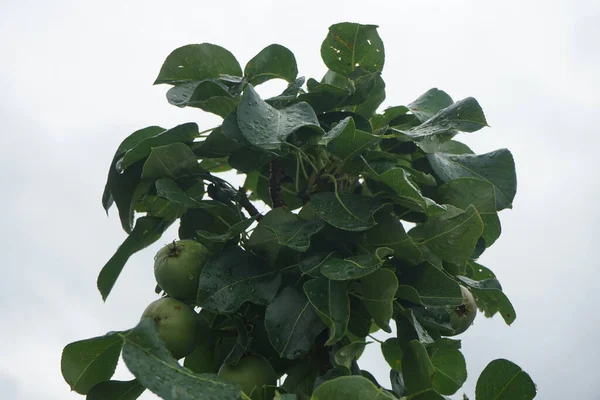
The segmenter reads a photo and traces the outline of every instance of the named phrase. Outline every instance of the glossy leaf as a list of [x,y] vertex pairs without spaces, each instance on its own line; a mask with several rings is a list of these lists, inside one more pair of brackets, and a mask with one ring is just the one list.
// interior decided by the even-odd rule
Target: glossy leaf
[[490,317],[499,311],[506,324],[510,325],[516,320],[516,312],[510,301],[502,291],[502,287],[496,278],[491,278],[478,281],[462,276],[458,276],[457,278],[470,288],[472,292],[475,296],[477,305],[482,309],[487,317]]
[[362,246],[372,251],[378,248],[383,247],[391,248],[394,252],[394,257],[402,259],[417,259],[421,255],[421,251],[413,242],[411,238],[406,232],[400,220],[393,215],[387,215],[381,214],[381,217],[377,218],[377,225],[365,231],[363,237]]
[[250,243],[251,246],[257,245],[257,240],[259,240],[259,234],[262,243],[272,240],[279,244],[300,252],[308,251],[311,236],[320,231],[323,227],[323,221],[316,219],[308,221],[299,219],[296,215],[282,208],[277,208],[272,210],[262,218]]
[[382,388],[378,387],[365,377],[355,375],[351,376],[343,376],[325,382],[314,391],[310,400],[328,400],[333,399],[356,400],[362,400],[366,399],[373,400],[395,400],[396,398]]
[[443,109],[451,106],[454,102],[450,96],[445,92],[433,87],[407,106],[407,107],[421,122],[425,122],[434,116]]
[[198,240],[206,246],[219,252],[225,244],[231,240],[237,237],[248,229],[255,221],[256,217],[251,218],[245,219],[228,228],[227,232],[221,233],[214,233],[210,231],[198,230],[197,233]]
[[227,50],[222,47],[212,44],[207,43],[187,45],[179,48],[170,53],[163,64],[154,84],[158,84],[167,83],[171,84],[192,81],[196,81],[211,78],[217,78],[223,74],[235,76],[242,76],[242,71],[240,65],[232,54]]
[[348,296],[348,284],[344,281],[335,281],[322,277],[305,282],[303,286],[304,291],[308,299],[329,330],[329,337],[326,343],[328,347],[343,338],[346,332],[350,315],[350,304]]
[[375,195],[384,198],[388,198],[396,203],[404,206],[414,211],[427,212],[428,205],[420,190],[417,185],[412,182],[409,178],[409,174],[404,168],[393,168],[370,178],[379,184],[375,184],[373,188]]
[[85,400],[135,400],[147,389],[141,385],[137,379],[134,379],[130,381],[117,381],[113,380],[102,382],[94,386],[89,392]]
[[397,295],[401,298],[419,304],[432,307],[441,306],[457,306],[462,304],[463,300],[459,285],[442,271],[427,262],[424,262],[414,267],[400,276],[401,285],[399,286]]
[[169,178],[161,178],[155,181],[155,185],[158,196],[188,208],[198,208],[209,209],[219,207],[213,202],[202,200],[203,194],[203,190],[197,190],[200,188],[194,187],[195,191],[191,190],[187,192],[179,188],[175,181]]
[[[223,128],[220,126],[212,131],[202,142],[193,142],[194,147],[193,148],[194,154],[200,158],[220,158],[229,156],[235,151],[242,147],[223,133]],[[231,122],[233,117],[235,120],[235,114],[229,114],[228,117],[229,117],[228,121]]]
[[456,349],[441,349],[443,350],[434,351],[430,356],[431,363],[434,367],[433,382],[433,386],[438,393],[446,395],[454,395],[462,386],[467,378],[467,374],[466,363],[464,357],[460,351]]
[[483,232],[484,226],[480,216],[476,209],[472,205],[463,210],[451,206],[447,206],[447,212],[429,218],[425,223],[417,226],[409,231],[409,234],[418,246],[426,249],[443,260],[458,265],[464,265],[473,253],[476,244]]
[[352,363],[355,360],[362,354],[368,342],[352,342],[335,352],[334,356],[334,360],[336,364],[350,371]]
[[169,90],[166,95],[167,99],[169,103],[178,107],[192,107],[199,108],[205,111],[213,113],[224,118],[229,114],[234,111],[238,103],[238,99],[230,94],[228,86],[217,79],[206,79],[198,81],[186,82],[178,84]]
[[433,377],[435,371],[426,349],[420,341],[412,340],[409,344],[404,355],[402,367],[404,380],[408,394],[416,394],[433,388]]
[[331,152],[333,154],[342,159],[342,164],[344,164],[359,156],[361,153],[375,145],[380,139],[379,137],[370,133],[357,129],[356,130],[354,119],[351,119],[340,133],[330,141],[328,148]]
[[403,378],[402,374],[398,371],[393,369],[390,369],[390,379],[392,390],[396,396],[401,397],[402,397],[405,391],[405,387]]
[[496,195],[496,210],[500,210],[512,207],[512,202],[516,193],[516,177],[514,161],[511,153],[506,148],[488,153],[479,155],[464,154],[460,155],[439,154],[431,154],[427,156],[429,162],[435,173],[442,182],[448,182],[454,179],[469,177],[480,179],[490,183],[495,187]]
[[399,338],[388,338],[385,342],[381,343],[381,351],[385,359],[389,365],[393,370],[401,372],[402,370],[403,347],[400,342]]
[[119,172],[116,167],[118,160],[128,151],[134,148],[142,141],[146,139],[157,135],[166,130],[158,126],[151,126],[134,132],[121,142],[111,162],[105,187],[102,198],[102,203],[104,208],[107,212],[115,199],[115,193],[126,189],[133,190],[130,185],[119,185],[115,180],[119,178]]
[[390,132],[396,132],[399,136],[415,141],[426,153],[433,153],[439,150],[439,145],[444,142],[452,138],[458,131],[469,132],[474,132],[486,126],[487,122],[480,106],[474,98],[468,97],[449,106],[441,110],[434,116],[417,126],[410,129],[391,128]]
[[266,305],[271,302],[280,286],[281,278],[278,271],[272,269],[263,262],[252,255],[238,247],[226,249],[210,258],[202,269],[199,280],[199,286],[197,300],[198,305],[209,311],[221,314],[230,314],[236,312],[244,302],[249,301],[255,304]]
[[379,269],[361,279],[361,284],[359,292],[357,295],[365,305],[377,325],[386,332],[390,333],[391,329],[389,325],[389,321],[392,317],[393,313],[393,303],[398,286],[398,281],[394,272],[388,269]]
[[377,32],[377,25],[363,25],[349,22],[335,24],[330,26],[328,34],[321,46],[321,56],[329,69],[350,78],[355,70],[359,69],[368,73],[382,71],[385,59],[383,43]]
[[315,112],[307,103],[301,102],[279,110],[275,109],[259,97],[252,85],[248,84],[240,101],[237,113],[237,124],[244,138],[255,147],[267,150],[278,150],[292,133],[303,127],[314,129],[317,133],[321,131]]
[[179,142],[184,143],[188,143],[193,141],[199,135],[198,126],[196,123],[186,123],[162,132],[156,135],[145,139],[141,141],[134,147],[126,152],[117,164],[117,168],[121,170],[125,170],[134,163],[147,158],[150,154],[153,148],[167,145]]
[[313,306],[302,292],[294,287],[288,286],[281,291],[267,307],[265,317],[265,326],[271,343],[274,349],[279,353],[280,357],[290,359],[297,359],[307,352],[313,347],[317,335],[326,328]]
[[331,225],[340,229],[350,231],[363,231],[375,226],[374,214],[379,210],[383,208],[384,204],[372,198],[367,197],[350,193],[340,193],[324,192],[315,194],[311,196],[310,206],[317,215]]
[[278,78],[283,79],[289,82],[293,82],[296,78],[298,71],[294,54],[284,46],[276,44],[272,44],[262,50],[247,63],[244,70],[244,75],[252,85],[258,85],[271,79]]
[[241,388],[224,380],[213,374],[196,374],[180,366],[163,344],[158,335],[157,326],[151,318],[145,318],[128,334],[124,336],[123,358],[128,368],[144,387],[166,400],[192,400],[197,399],[198,393],[202,393],[203,400],[238,400],[242,397]]
[[350,117],[346,117],[329,130],[319,141],[319,144],[326,145],[333,140],[342,134],[346,137],[352,136],[356,129],[354,120]]
[[458,178],[450,181],[442,185],[438,188],[440,202],[453,205],[459,208],[465,209],[472,204],[477,210],[484,224],[484,230],[481,236],[484,238],[486,247],[491,246],[500,235],[501,231],[500,222],[496,209],[495,190],[494,186],[488,182],[475,178]]
[[333,252],[328,252],[310,253],[302,256],[299,261],[299,267],[303,274],[308,275],[312,277],[318,277],[322,276],[320,270],[324,262],[325,262],[330,258],[335,256],[337,252],[331,251]]
[[367,118],[371,117],[376,111],[386,98],[386,94],[385,89],[386,86],[384,81],[379,72],[374,79],[374,84],[373,86],[366,95],[366,99],[355,106],[345,108],[354,112]]
[[519,366],[505,359],[497,359],[488,364],[481,374],[477,382],[476,389],[476,400],[530,400],[535,398],[537,390],[535,385],[528,374],[522,370]]
[[98,383],[109,380],[114,374],[119,358],[122,346],[122,340],[118,334],[107,334],[107,335],[79,341],[68,344],[63,350],[61,360],[61,371],[64,379],[70,385],[71,389],[81,394],[86,394]]
[[173,179],[183,176],[196,174],[202,172],[201,168],[196,157],[190,148],[186,144],[180,143],[173,143],[173,144],[152,148],[152,149],[144,165],[142,172],[142,178],[160,178],[165,177]]
[[330,257],[321,264],[321,273],[326,277],[333,280],[349,280],[361,278],[371,274],[379,268],[384,262],[386,257],[392,255],[393,251],[388,248],[380,248],[372,254],[364,254],[346,258]]
[[98,277],[97,285],[103,299],[106,300],[123,268],[130,256],[152,244],[161,237],[163,232],[168,228],[172,221],[168,221],[162,218],[145,216],[138,219],[132,232],[119,247],[115,253],[102,269]]

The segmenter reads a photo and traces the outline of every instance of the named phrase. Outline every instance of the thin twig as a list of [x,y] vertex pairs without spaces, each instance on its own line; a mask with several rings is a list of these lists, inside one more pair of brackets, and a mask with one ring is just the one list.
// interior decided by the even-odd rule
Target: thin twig
[[278,158],[274,158],[270,163],[269,189],[270,195],[272,202],[273,208],[281,207],[285,205],[282,198],[281,189],[281,180],[283,173],[281,163]]
[[246,188],[242,187],[239,187],[238,192],[238,201],[241,206],[248,212],[251,217],[256,217],[257,221],[261,219],[262,215],[250,201],[246,194]]

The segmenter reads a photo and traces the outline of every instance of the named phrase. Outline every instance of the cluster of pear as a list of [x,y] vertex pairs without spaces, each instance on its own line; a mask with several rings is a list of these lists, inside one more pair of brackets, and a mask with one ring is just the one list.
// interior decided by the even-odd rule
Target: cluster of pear
[[[201,271],[211,254],[209,250],[199,242],[192,240],[179,240],[163,247],[155,256],[154,272],[157,284],[168,295],[150,303],[143,313],[142,318],[152,318],[157,324],[159,335],[166,347],[177,360],[189,355],[201,342],[205,331],[199,315],[189,304],[193,304],[196,298]],[[249,395],[254,391],[259,390],[264,386],[275,386],[277,377],[268,360],[257,354],[248,354],[243,357],[234,365],[223,363],[217,374],[223,378],[239,385],[245,393]]]

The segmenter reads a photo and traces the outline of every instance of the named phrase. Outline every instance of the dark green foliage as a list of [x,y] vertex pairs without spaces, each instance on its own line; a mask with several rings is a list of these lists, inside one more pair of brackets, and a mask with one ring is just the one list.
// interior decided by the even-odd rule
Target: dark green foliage
[[[281,44],[268,45],[243,67],[228,50],[209,43],[179,47],[166,58],[155,83],[171,85],[166,100],[178,107],[194,107],[224,118],[220,126],[200,132],[194,122],[167,129],[153,126],[134,132],[121,143],[111,162],[102,201],[106,212],[115,202],[123,229],[129,235],[100,272],[98,287],[105,300],[130,256],[158,240],[169,226],[179,220],[179,238],[199,241],[213,252],[200,273],[197,296],[188,303],[199,308],[200,342],[181,367],[166,350],[151,319],[144,319],[133,330],[73,343],[66,347],[62,359],[62,375],[73,389],[91,399],[136,399],[146,388],[165,399],[341,399],[442,399],[459,391],[468,374],[459,341],[442,337],[452,331],[452,316],[463,308],[467,288],[486,318],[499,314],[510,325],[517,314],[493,272],[475,261],[501,236],[499,211],[511,207],[516,193],[516,173],[512,155],[506,148],[479,155],[454,138],[461,132],[473,133],[489,125],[479,103],[471,96],[455,102],[448,94],[434,87],[413,101],[377,112],[389,88],[382,79],[386,53],[376,26],[344,22],[331,26],[320,50],[326,68],[322,79],[299,77],[295,55]],[[476,399],[532,399],[537,394],[532,380],[519,367],[503,359],[490,362],[477,383]],[[214,375],[224,363],[232,366],[253,353],[266,359],[278,376],[288,376],[278,387],[266,386],[250,393]],[[357,364],[362,352],[374,345],[368,335],[379,329],[392,334],[394,324],[397,332],[379,345],[390,370],[390,382],[381,384]],[[280,95],[263,100],[254,88],[271,79],[282,79],[289,85]],[[111,380],[121,349],[125,363],[136,379],[128,382]],[[233,169],[245,176],[244,187],[234,187],[217,174]]]

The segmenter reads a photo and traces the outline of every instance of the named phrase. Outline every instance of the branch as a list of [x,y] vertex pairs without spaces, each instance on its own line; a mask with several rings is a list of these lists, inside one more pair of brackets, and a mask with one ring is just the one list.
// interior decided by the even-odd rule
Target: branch
[[238,201],[241,206],[248,212],[251,217],[255,217],[258,222],[262,217],[262,215],[250,201],[246,194],[246,188],[242,187],[239,187],[238,192]]
[[281,191],[281,180],[283,173],[281,163],[278,158],[274,158],[270,163],[269,190],[273,208],[281,207],[285,205],[282,198]]

